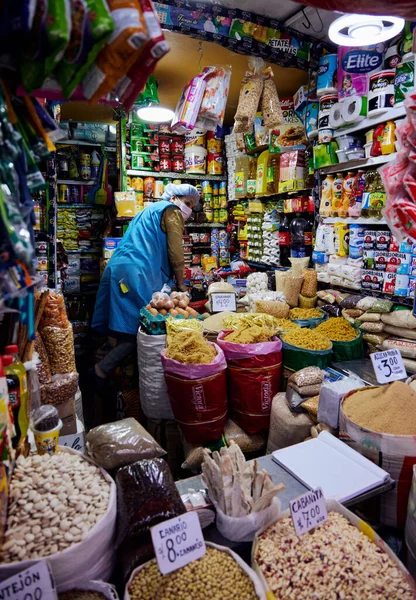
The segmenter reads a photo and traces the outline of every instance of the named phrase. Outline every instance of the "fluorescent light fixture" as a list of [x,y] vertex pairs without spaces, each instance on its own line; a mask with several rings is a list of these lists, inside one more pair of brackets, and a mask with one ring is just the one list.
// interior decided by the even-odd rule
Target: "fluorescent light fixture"
[[388,40],[396,36],[402,31],[405,22],[403,18],[387,16],[374,16],[355,14],[346,14],[337,19],[330,25],[328,34],[331,41],[341,46],[347,46],[356,47],[374,45]]
[[157,105],[151,105],[149,106],[143,106],[137,110],[137,114],[139,117],[141,119],[148,122],[154,122],[161,123],[171,121],[174,115],[174,111],[170,109],[161,107]]

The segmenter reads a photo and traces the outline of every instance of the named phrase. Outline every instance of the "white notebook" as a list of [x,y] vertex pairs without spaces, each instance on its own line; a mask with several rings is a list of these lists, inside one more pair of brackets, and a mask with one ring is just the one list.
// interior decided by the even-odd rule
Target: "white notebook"
[[316,490],[319,486],[327,499],[334,499],[340,502],[345,502],[380,485],[389,479],[388,473],[326,431],[322,431],[316,438],[273,452],[273,459],[311,490]]

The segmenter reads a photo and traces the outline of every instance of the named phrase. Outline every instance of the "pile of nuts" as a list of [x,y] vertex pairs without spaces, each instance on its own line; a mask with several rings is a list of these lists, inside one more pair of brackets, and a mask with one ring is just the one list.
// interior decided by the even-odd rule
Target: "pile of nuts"
[[0,555],[0,562],[7,563],[44,557],[62,551],[84,539],[92,528],[107,511],[110,493],[110,483],[105,480],[100,470],[79,456],[65,452],[59,452],[53,455],[32,455],[26,458],[19,456],[11,481],[9,492],[9,503],[5,539]]
[[375,598],[382,600],[413,600],[414,594],[411,584],[388,555],[339,513],[329,512],[327,521],[311,532],[299,537],[296,536],[291,517],[284,518],[271,526],[259,536],[255,554],[255,560],[277,600],[309,600],[313,598],[356,600]]
[[134,578],[128,590],[131,600],[201,600],[254,600],[258,598],[253,582],[234,559],[229,554],[207,546],[206,554],[198,560],[190,563],[182,568],[164,576],[160,573],[155,559],[149,562]]

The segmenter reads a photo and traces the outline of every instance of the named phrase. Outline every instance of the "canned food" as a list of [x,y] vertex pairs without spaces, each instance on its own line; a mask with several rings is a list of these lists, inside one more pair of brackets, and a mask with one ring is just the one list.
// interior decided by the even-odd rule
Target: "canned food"
[[185,169],[185,165],[184,158],[180,156],[174,156],[172,160],[172,171],[175,172],[183,172]]
[[80,186],[76,185],[71,185],[69,188],[69,194],[70,202],[73,203],[80,203],[81,200],[80,195]]
[[223,156],[221,152],[210,152],[208,155],[208,174],[215,175],[223,175],[223,165],[224,161]]
[[144,195],[147,197],[153,198],[155,193],[155,179],[152,177],[148,177],[144,179]]
[[178,179],[176,179],[171,182],[175,185],[180,185],[182,184],[182,180]]
[[68,186],[64,184],[60,184],[58,188],[58,202],[63,203],[68,203],[69,201],[69,190]]
[[165,185],[164,184],[162,180],[158,179],[155,182],[155,198],[162,198],[162,197],[164,190]]
[[171,163],[169,156],[162,156],[160,159],[160,171],[167,171],[165,172],[171,171],[172,166]]
[[218,183],[214,183],[213,186],[213,195],[215,196],[219,195],[219,185]]
[[170,147],[169,138],[164,138],[159,140],[159,153],[162,154],[169,154],[170,152]]
[[144,183],[143,178],[139,177],[132,177],[131,179],[131,183],[133,190],[139,192],[143,192],[144,187]]
[[184,153],[184,139],[178,136],[173,138],[170,144],[170,150],[173,155],[180,155]]
[[211,183],[209,180],[205,180],[203,181],[202,182],[202,190],[204,195],[208,194],[212,194],[212,188]]

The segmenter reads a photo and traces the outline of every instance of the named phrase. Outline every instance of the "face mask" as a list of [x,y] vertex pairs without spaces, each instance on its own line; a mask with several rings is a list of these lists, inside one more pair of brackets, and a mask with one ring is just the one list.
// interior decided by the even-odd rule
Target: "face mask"
[[179,207],[183,216],[185,221],[187,221],[191,216],[192,212],[192,208],[188,207],[185,203],[181,202],[180,201]]

